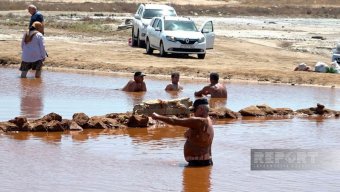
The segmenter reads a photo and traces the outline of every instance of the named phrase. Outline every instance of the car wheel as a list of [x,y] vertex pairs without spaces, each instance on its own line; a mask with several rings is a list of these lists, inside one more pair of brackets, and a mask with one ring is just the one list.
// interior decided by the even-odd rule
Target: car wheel
[[131,41],[131,45],[132,47],[137,46],[137,41],[134,35],[134,28],[132,28]]
[[140,35],[138,30],[137,37],[137,46],[140,47],[144,47],[144,44],[142,40],[140,40]]
[[198,54],[198,58],[200,59],[204,59],[205,58],[205,54]]
[[153,52],[153,48],[151,48],[150,43],[148,37],[146,40],[146,53],[148,54],[152,54]]
[[163,43],[161,41],[160,46],[160,55],[161,57],[165,57],[167,53],[165,52]]

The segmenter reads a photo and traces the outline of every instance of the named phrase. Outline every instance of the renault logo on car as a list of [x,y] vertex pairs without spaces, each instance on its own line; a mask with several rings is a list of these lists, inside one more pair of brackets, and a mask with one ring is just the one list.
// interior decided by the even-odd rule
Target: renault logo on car
[[185,41],[187,44],[190,42],[189,38],[186,38]]

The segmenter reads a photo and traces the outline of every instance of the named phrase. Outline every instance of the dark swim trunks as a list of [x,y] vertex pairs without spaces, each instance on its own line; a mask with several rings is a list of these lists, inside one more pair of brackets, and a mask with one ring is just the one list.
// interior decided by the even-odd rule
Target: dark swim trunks
[[41,60],[39,60],[35,62],[27,62],[23,61],[22,60],[21,65],[19,69],[21,71],[27,71],[31,69],[34,70],[41,70],[43,65],[43,61]]
[[188,166],[193,167],[208,166],[212,166],[213,164],[213,163],[212,159],[208,159],[210,160],[191,160],[187,162],[189,163]]

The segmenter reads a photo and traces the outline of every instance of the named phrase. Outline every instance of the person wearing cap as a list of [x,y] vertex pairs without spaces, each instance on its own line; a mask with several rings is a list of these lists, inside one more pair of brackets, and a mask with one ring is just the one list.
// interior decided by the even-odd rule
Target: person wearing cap
[[130,92],[143,92],[147,91],[146,85],[144,81],[144,76],[146,76],[145,74],[139,71],[134,73],[134,79],[129,81],[122,89],[123,91]]
[[172,83],[167,85],[165,89],[167,91],[178,91],[183,90],[183,88],[179,83],[180,74],[177,72],[173,72],[171,75],[171,79]]
[[[28,12],[29,12],[31,16],[29,26],[29,28],[31,28],[34,22],[40,22],[44,27],[44,18],[42,14],[38,11],[36,6],[32,4],[28,6]],[[44,28],[42,28],[42,32],[40,33],[44,34]]]
[[214,135],[214,129],[213,131],[212,121],[208,115],[209,109],[209,105],[207,99],[202,98],[194,101],[192,109],[193,109],[194,117],[185,118],[169,117],[153,113],[152,116],[153,119],[162,121],[168,124],[173,125],[180,126],[188,128],[185,134],[186,140],[184,147],[184,155],[185,159],[188,163],[188,166],[208,166],[213,165],[211,148]]
[[43,29],[43,25],[39,22],[34,22],[31,27],[29,31],[24,34],[22,40],[21,44],[22,50],[22,60],[21,65],[19,69],[22,73],[21,74],[21,78],[26,78],[26,76],[28,72],[28,70],[33,69],[31,70],[36,70],[35,76],[36,78],[40,78],[43,64],[47,55],[46,54],[44,39],[44,37],[42,33]]
[[218,73],[211,73],[210,76],[210,85],[208,85],[204,87],[199,91],[195,92],[194,95],[198,97],[201,97],[205,95],[211,95],[211,98],[227,98],[227,92],[226,88],[224,84],[219,83],[219,77]]

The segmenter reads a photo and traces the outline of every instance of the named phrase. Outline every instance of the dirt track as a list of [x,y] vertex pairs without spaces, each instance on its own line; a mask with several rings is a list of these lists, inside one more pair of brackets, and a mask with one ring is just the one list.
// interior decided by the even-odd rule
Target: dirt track
[[[222,78],[228,80],[247,80],[279,83],[302,84],[307,84],[331,86],[340,86],[340,74],[322,74],[311,72],[294,72],[293,70],[297,64],[304,62],[312,66],[318,61],[324,61],[328,62],[331,59],[326,54],[315,54],[282,48],[278,46],[276,40],[260,39],[248,39],[218,35],[213,50],[209,50],[205,59],[200,61],[195,55],[187,57],[170,56],[166,58],[159,57],[157,51],[152,56],[145,54],[145,49],[129,47],[127,42],[130,34],[130,30],[121,31],[117,31],[109,35],[94,35],[74,33],[65,30],[47,29],[46,30],[46,47],[48,51],[49,57],[46,61],[45,68],[66,68],[91,70],[113,72],[132,72],[137,70],[141,70],[148,74],[163,75],[167,75],[174,71],[179,71],[182,76],[195,77],[206,77],[209,72],[215,71],[219,72]],[[15,27],[1,26],[2,29],[0,41],[0,46],[7,48],[0,51],[0,59],[7,61],[11,61],[18,64],[20,61],[20,38],[23,31]]]

